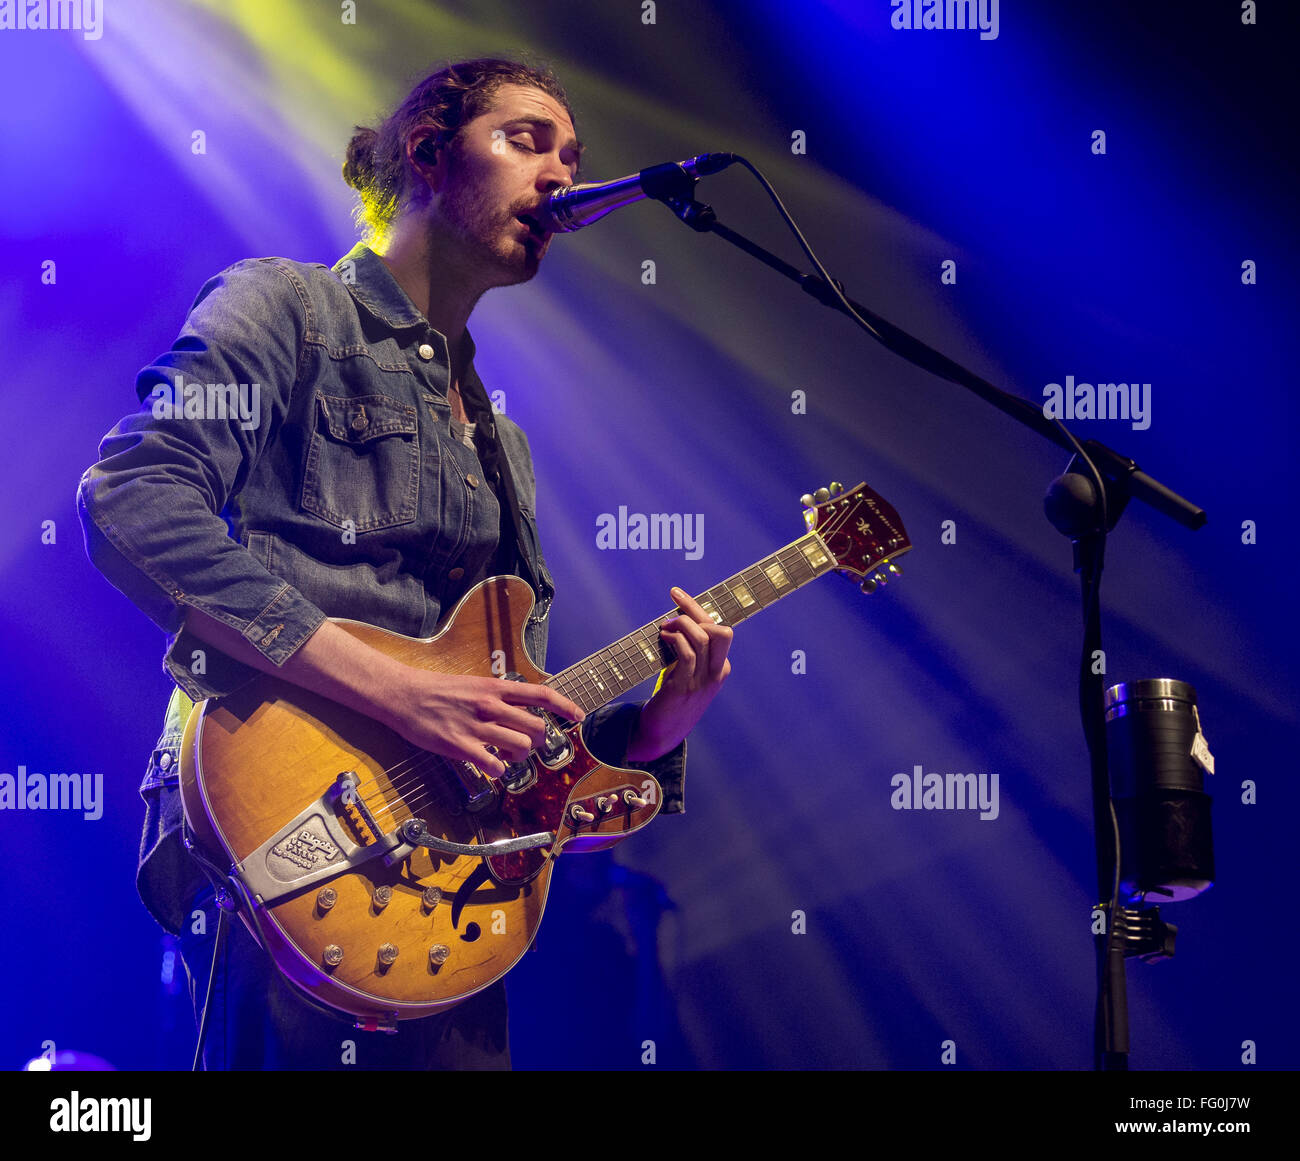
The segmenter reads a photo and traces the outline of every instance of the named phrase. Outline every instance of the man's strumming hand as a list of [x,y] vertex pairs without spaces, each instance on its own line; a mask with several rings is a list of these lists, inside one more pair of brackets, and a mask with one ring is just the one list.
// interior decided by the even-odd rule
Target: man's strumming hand
[[[358,639],[328,619],[280,666],[276,666],[236,630],[191,607],[184,623],[196,636],[251,667],[296,684],[374,718],[421,749],[450,758],[470,761],[490,777],[501,777],[507,762],[519,761],[544,740],[545,721],[527,708],[535,705],[577,722],[585,717],[579,706],[549,686],[490,677],[447,674],[409,666]],[[493,745],[501,757],[487,751]]]
[[505,772],[505,763],[524,760],[531,749],[542,746],[545,736],[545,721],[529,710],[530,705],[540,707],[572,721],[583,721],[584,713],[574,702],[548,686],[486,677],[445,674],[403,666],[396,695],[390,698],[380,720],[420,749],[470,762],[491,777],[498,778]]

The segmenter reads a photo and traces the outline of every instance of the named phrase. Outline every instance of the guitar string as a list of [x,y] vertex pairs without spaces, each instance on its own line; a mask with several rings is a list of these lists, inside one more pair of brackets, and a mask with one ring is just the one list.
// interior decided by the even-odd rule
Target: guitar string
[[[430,791],[428,780],[424,778],[424,773],[430,765],[441,764],[448,767],[455,761],[462,761],[412,747],[411,752],[405,759],[356,784],[354,790],[360,791],[362,787],[374,785],[374,790],[361,797],[369,809],[371,802],[378,800],[384,804],[370,813],[377,819],[380,814],[392,812],[402,805],[412,812],[432,802],[434,798]],[[600,682],[588,673],[582,673],[574,666],[548,679],[545,684],[557,683],[561,677],[576,676],[580,685],[588,686],[585,692],[591,693],[594,688],[600,688]],[[648,623],[592,656],[621,646],[631,648],[630,639],[660,625],[658,620]],[[716,589],[723,589],[737,605],[738,609],[743,608],[731,592],[728,586],[731,580],[743,578],[745,574],[761,566],[760,561],[706,591],[706,596]],[[833,513],[823,527],[827,535],[835,532],[850,516],[846,513]],[[396,797],[396,801],[391,803],[386,800],[380,778],[388,778],[389,785]],[[427,796],[413,801],[407,799],[407,793],[413,789],[425,791]],[[793,544],[771,554],[781,565],[780,556],[782,552],[795,552]],[[814,570],[812,575],[797,584],[797,588],[820,575]],[[722,598],[707,596],[710,603],[719,604]],[[780,599],[784,594],[774,587],[775,599]],[[438,805],[449,810],[445,799],[439,799]],[[534,757],[534,751],[530,750],[524,761]],[[453,769],[450,776],[457,778]],[[819,528],[813,531],[821,533],[823,529]],[[769,607],[765,603],[762,608]]]
[[[356,790],[374,783],[375,791],[363,800],[369,808],[371,802],[378,800],[384,804],[371,812],[377,819],[380,814],[389,813],[402,806],[413,812],[433,801],[428,781],[422,776],[429,766],[439,764],[449,767],[453,759],[412,748],[412,752],[402,761],[382,771],[376,776],[357,783]],[[586,692],[591,693],[592,687],[601,688],[601,683],[588,670],[585,674],[573,667],[547,681],[554,682],[566,674],[577,676],[580,685],[586,686]],[[728,587],[729,581],[741,578],[757,564],[707,591],[710,595],[717,589],[722,589],[736,605],[739,611],[742,607]],[[608,652],[617,646],[629,647],[629,638],[658,625],[658,621],[650,623],[600,652]],[[396,798],[395,802],[387,802],[379,777],[387,777]],[[407,799],[407,793],[413,789],[422,789],[426,792],[416,800]],[[834,526],[841,522],[842,517],[834,516],[825,527],[828,532],[835,530]],[[773,554],[779,565],[781,553],[794,550],[792,545]],[[795,587],[799,587],[820,575],[815,571]],[[706,597],[713,604],[721,604],[721,596],[711,596]],[[439,798],[438,805],[448,810],[445,798]],[[773,586],[773,590],[777,600],[783,594]],[[450,771],[452,778],[456,777],[454,771]],[[530,750],[529,757],[534,755]]]

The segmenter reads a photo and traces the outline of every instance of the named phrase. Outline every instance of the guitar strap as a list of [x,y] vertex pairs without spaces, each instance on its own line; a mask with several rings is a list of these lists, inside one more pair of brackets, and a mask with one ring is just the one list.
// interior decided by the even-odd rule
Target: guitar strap
[[508,458],[502,450],[496,427],[495,416],[485,390],[471,362],[467,369],[461,393],[471,417],[476,424],[476,435],[480,436],[479,455],[486,477],[494,482],[494,489],[502,510],[502,534],[509,532],[513,546],[513,561],[504,561],[499,544],[496,560],[509,565],[508,571],[521,576],[530,583],[539,602],[545,598],[541,579],[524,549],[525,542],[524,523]]

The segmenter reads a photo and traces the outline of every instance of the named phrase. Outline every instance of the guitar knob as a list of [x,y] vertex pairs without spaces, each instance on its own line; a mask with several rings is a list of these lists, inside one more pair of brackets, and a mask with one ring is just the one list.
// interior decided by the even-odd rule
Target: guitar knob
[[844,486],[838,482],[832,482],[829,486],[830,495],[837,495],[844,491]]
[[425,909],[430,911],[434,909],[441,900],[442,896],[442,891],[440,887],[432,886],[424,889],[422,893],[422,904]]
[[343,950],[340,946],[333,944],[329,944],[323,949],[322,958],[325,965],[329,967],[336,967],[341,963],[344,954]]
[[887,584],[887,577],[881,572],[877,571],[872,578],[878,585],[883,585]]
[[828,488],[823,487],[818,489],[814,494],[814,499],[819,503],[829,500],[831,494]]
[[629,806],[638,808],[646,806],[649,801],[645,798],[637,795],[630,789],[623,792],[623,801]]
[[888,572],[894,576],[902,576],[902,571],[900,567],[892,563],[888,565]]
[[574,803],[570,809],[570,817],[578,824],[594,822],[596,816],[587,810],[579,803]]
[[875,592],[878,586],[876,581],[869,577],[860,584],[861,591],[869,595]]
[[377,957],[380,964],[386,966],[390,966],[398,958],[399,950],[395,945],[386,942],[379,947]]
[[450,950],[447,946],[438,944],[430,947],[429,952],[429,960],[431,965],[436,967],[441,965],[446,962],[450,955]]
[[805,493],[800,498],[800,503],[805,507],[812,507],[815,501],[813,495],[809,493]]

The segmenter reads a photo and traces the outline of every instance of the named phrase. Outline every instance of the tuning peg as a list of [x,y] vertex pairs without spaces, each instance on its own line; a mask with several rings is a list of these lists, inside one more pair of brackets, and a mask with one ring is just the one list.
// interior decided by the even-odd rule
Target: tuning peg
[[869,577],[862,582],[860,586],[862,592],[868,594],[874,593],[878,587],[877,583],[874,579]]
[[827,488],[823,487],[818,489],[814,494],[814,498],[819,504],[830,499],[830,492]]
[[800,498],[800,502],[803,506],[811,508],[815,503],[813,495],[809,493],[805,493]]
[[830,495],[837,495],[843,492],[844,486],[838,482],[832,482],[829,486]]

